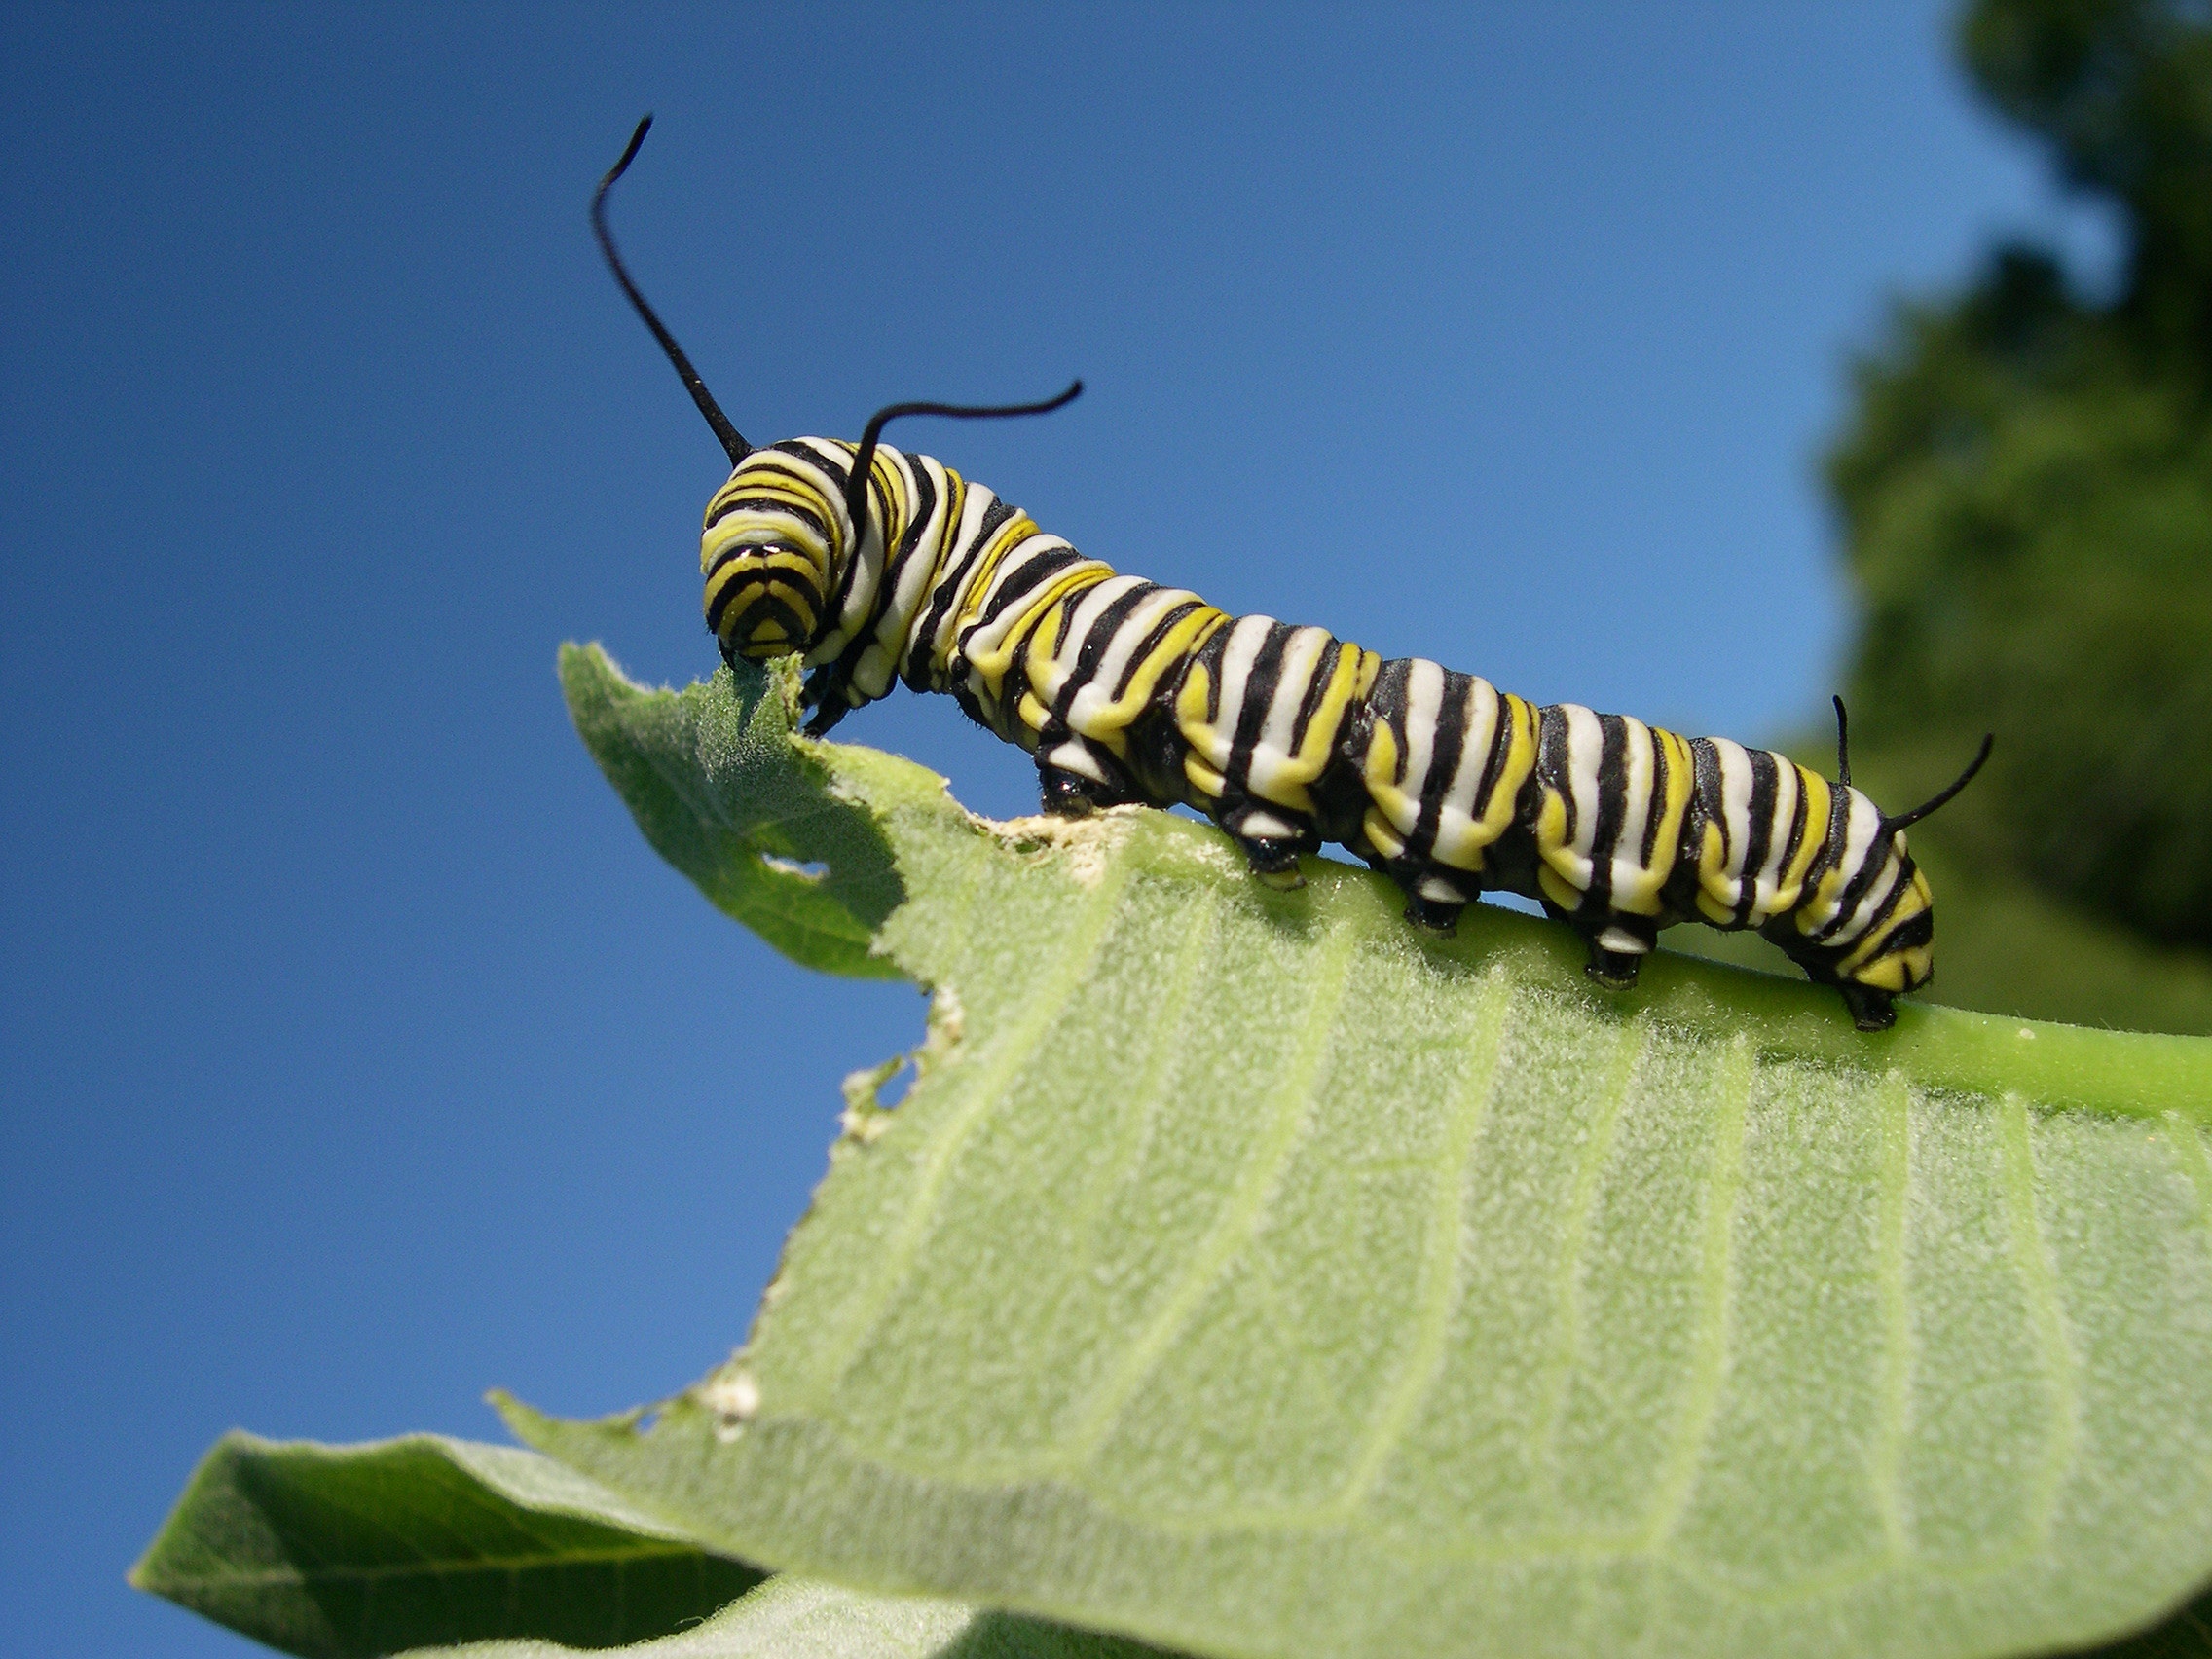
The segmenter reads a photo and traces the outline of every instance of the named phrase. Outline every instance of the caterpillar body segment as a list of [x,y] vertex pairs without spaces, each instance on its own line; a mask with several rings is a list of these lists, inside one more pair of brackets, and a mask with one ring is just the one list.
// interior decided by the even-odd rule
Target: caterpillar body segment
[[1888,1025],[1894,998],[1929,981],[1934,905],[1900,830],[1865,794],[1773,754],[1715,738],[1692,738],[1569,703],[1540,707],[1423,658],[1385,659],[1318,628],[1223,612],[1191,593],[1113,571],[936,460],[874,446],[859,526],[847,507],[856,444],[804,437],[748,453],[709,504],[701,552],[707,620],[730,661],[803,653],[812,733],[903,683],[953,695],[973,719],[1035,757],[1045,811],[1074,816],[1120,803],[1190,804],[1232,835],[1263,881],[1296,886],[1298,858],[1334,841],[1388,875],[1407,893],[1409,920],[1443,932],[1486,889],[1521,893],[1578,932],[1600,982],[1626,989],[1663,928],[1684,921],[1761,932],[1817,980],[1835,986],[1862,1029]]

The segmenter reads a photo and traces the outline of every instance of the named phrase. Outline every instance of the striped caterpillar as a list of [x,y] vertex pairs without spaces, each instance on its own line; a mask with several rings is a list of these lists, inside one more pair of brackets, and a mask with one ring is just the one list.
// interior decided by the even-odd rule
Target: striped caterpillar
[[1958,779],[1918,809],[1889,817],[1850,783],[1844,706],[1837,698],[1839,780],[1724,739],[1690,738],[1569,703],[1540,707],[1422,658],[1385,659],[1317,628],[1222,612],[1189,592],[1116,573],[938,461],[879,443],[889,421],[924,414],[969,419],[1045,414],[1080,394],[1081,382],[1045,403],[984,408],[906,402],[876,413],[858,443],[805,436],[756,449],[736,431],[630,277],[606,224],[605,200],[650,129],[648,115],[593,197],[592,225],[611,269],[729,455],[733,470],[707,507],[701,554],[706,620],[729,663],[801,654],[811,736],[894,687],[949,693],[974,720],[1035,757],[1045,812],[1072,817],[1125,803],[1192,806],[1224,830],[1269,885],[1299,886],[1298,859],[1335,841],[1404,889],[1409,922],[1444,933],[1485,889],[1534,899],[1586,941],[1590,977],[1610,989],[1631,988],[1661,929],[1681,921],[1760,932],[1818,982],[1836,987],[1860,1030],[1891,1026],[1895,1001],[1932,977],[1933,899],[1902,831],[1955,796],[1989,756],[1991,738]]

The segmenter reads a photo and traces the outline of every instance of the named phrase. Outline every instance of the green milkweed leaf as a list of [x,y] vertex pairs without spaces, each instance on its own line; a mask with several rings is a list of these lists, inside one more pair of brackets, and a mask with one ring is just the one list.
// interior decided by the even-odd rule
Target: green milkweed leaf
[[602,1648],[664,1635],[698,1621],[760,1581],[759,1570],[706,1549],[569,1468],[534,1453],[424,1435],[351,1447],[272,1442],[236,1432],[217,1443],[196,1470],[171,1516],[129,1576],[131,1583],[286,1652],[321,1659],[388,1654],[420,1645],[525,1635]]
[[650,1422],[563,1423],[510,1407],[523,1437],[729,1551],[856,1586],[973,1599],[1217,1654],[1992,1654],[2082,1645],[2157,1618],[2212,1569],[2212,1043],[2069,1029],[1918,1006],[1868,1038],[1818,988],[1662,954],[1627,998],[1588,986],[1564,929],[1479,906],[1448,943],[1414,934],[1380,877],[1316,860],[1297,894],[1259,887],[1213,830],[1156,811],[995,826],[964,815],[932,774],[887,756],[790,737],[791,674],[646,693],[594,650],[570,648],[562,672],[578,726],[653,843],[742,920],[786,910],[726,897],[766,852],[822,861],[808,931],[759,929],[797,959],[853,973],[893,968],[936,989],[932,1036],[908,1098],[881,1112],[866,1085],[745,1349]]

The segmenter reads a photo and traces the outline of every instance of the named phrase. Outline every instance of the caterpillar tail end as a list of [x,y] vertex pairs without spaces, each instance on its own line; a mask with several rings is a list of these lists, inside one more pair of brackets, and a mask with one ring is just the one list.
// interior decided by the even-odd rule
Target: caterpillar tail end
[[1874,987],[1844,982],[1838,989],[1858,1030],[1864,1032],[1877,1032],[1891,1028],[1897,1018],[1894,993]]

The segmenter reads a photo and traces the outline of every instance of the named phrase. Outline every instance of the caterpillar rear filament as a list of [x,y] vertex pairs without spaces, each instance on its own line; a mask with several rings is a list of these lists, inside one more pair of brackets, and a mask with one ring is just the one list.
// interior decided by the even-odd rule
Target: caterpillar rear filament
[[755,449],[735,430],[625,271],[605,222],[605,194],[631,164],[651,123],[647,116],[593,199],[593,225],[610,266],[729,455],[733,470],[706,509],[701,554],[706,620],[729,662],[801,654],[811,735],[895,687],[950,694],[974,720],[1035,757],[1045,812],[1077,816],[1121,803],[1188,804],[1220,826],[1266,883],[1297,886],[1299,858],[1334,841],[1404,889],[1410,922],[1445,933],[1485,889],[1533,898],[1585,940],[1593,978],[1625,990],[1665,927],[1683,921],[1760,932],[1817,981],[1836,987],[1861,1030],[1890,1026],[1896,997],[1926,985],[1932,974],[1933,902],[1902,831],[1957,794],[1988,758],[1990,738],[1958,779],[1922,807],[1892,817],[1850,784],[1844,707],[1838,698],[1839,776],[1833,783],[1773,752],[1676,733],[1567,703],[1540,707],[1423,658],[1385,659],[1317,628],[1222,612],[1190,592],[1117,573],[940,461],[881,444],[883,426],[907,415],[994,418],[1045,413],[1074,398],[1082,383],[1048,402],[986,408],[909,402],[878,412],[858,443],[807,436]]

